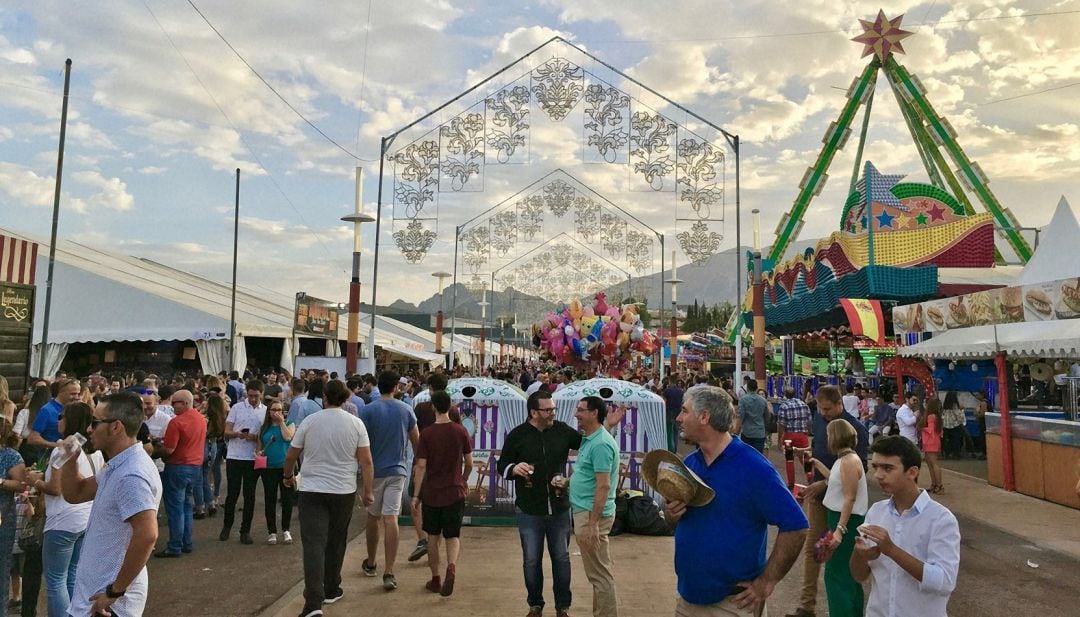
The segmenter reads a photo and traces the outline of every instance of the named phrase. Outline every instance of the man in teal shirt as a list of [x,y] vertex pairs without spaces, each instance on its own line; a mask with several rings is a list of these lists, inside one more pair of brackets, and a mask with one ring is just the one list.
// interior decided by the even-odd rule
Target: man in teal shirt
[[616,485],[619,469],[619,450],[614,438],[604,428],[604,421],[607,415],[607,406],[601,398],[590,395],[578,403],[575,416],[584,435],[570,483],[570,500],[578,542],[586,575],[593,587],[593,617],[617,617],[617,599],[608,539],[614,518]]

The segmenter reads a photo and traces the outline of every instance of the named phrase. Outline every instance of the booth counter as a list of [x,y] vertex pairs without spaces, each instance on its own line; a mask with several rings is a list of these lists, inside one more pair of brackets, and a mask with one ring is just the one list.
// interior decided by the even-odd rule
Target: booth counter
[[[1080,509],[1080,500],[1075,491],[1077,480],[1076,471],[1080,462],[1080,423],[1067,420],[1015,414],[1011,415],[1013,459],[1016,489],[1020,493],[1074,508]],[[988,481],[993,486],[1004,487],[1001,433],[1001,414],[989,412],[986,416],[986,441]]]

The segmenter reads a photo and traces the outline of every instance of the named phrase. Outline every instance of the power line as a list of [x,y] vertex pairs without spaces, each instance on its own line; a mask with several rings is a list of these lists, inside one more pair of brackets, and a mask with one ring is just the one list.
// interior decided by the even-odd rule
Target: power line
[[[590,43],[649,43],[712,42],[728,40],[745,40],[779,38],[813,36],[825,34],[840,34],[847,35],[851,31],[844,29],[834,29],[797,32],[731,35],[712,37],[678,38],[660,39],[589,39]],[[933,26],[947,24],[958,24],[983,21],[990,21],[1012,19],[1022,19],[1036,17],[1080,14],[1080,10],[1067,10],[1015,15],[1005,15],[985,17],[977,17],[953,20],[941,20],[931,23],[904,24],[905,27]]]
[[1034,96],[1048,92],[1074,87],[1080,85],[1080,82],[1073,82],[1073,83],[1052,87],[1036,91],[986,102],[979,105],[979,106],[983,106]]
[[303,121],[320,135],[343,152],[358,161],[375,162],[377,159],[366,159],[360,157],[337,142],[306,117],[272,86],[233,46],[209,20],[195,4],[192,0],[188,0],[188,3],[204,21],[248,69],[280,100]]
[[297,215],[304,225],[330,258],[333,259],[333,255],[321,238],[306,221],[302,213],[283,190],[270,171],[264,164],[225,111],[202,80],[168,33],[145,0],[141,1],[174,50],[181,58],[191,73],[240,140],[244,147],[255,160],[259,167],[265,171],[269,180]]

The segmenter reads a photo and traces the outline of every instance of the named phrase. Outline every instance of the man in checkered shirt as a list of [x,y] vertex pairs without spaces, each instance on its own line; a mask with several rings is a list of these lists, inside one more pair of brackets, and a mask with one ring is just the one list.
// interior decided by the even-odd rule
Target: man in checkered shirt
[[789,439],[794,447],[803,448],[809,447],[809,429],[811,421],[811,412],[807,404],[797,397],[794,388],[788,386],[784,391],[785,398],[778,409],[777,414],[778,433],[782,435],[780,444]]

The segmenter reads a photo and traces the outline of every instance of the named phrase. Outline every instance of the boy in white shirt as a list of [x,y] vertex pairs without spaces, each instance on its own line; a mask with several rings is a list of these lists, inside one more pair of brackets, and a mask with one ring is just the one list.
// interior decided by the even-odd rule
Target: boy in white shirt
[[910,615],[925,617],[947,617],[947,603],[956,583],[960,556],[960,534],[956,518],[948,509],[931,499],[928,493],[918,487],[917,480],[921,465],[921,453],[910,440],[898,436],[880,438],[871,448],[871,470],[881,489],[892,498],[871,505],[859,533],[850,562],[852,578],[862,583],[872,576],[873,581],[865,615],[869,617],[899,617]]

